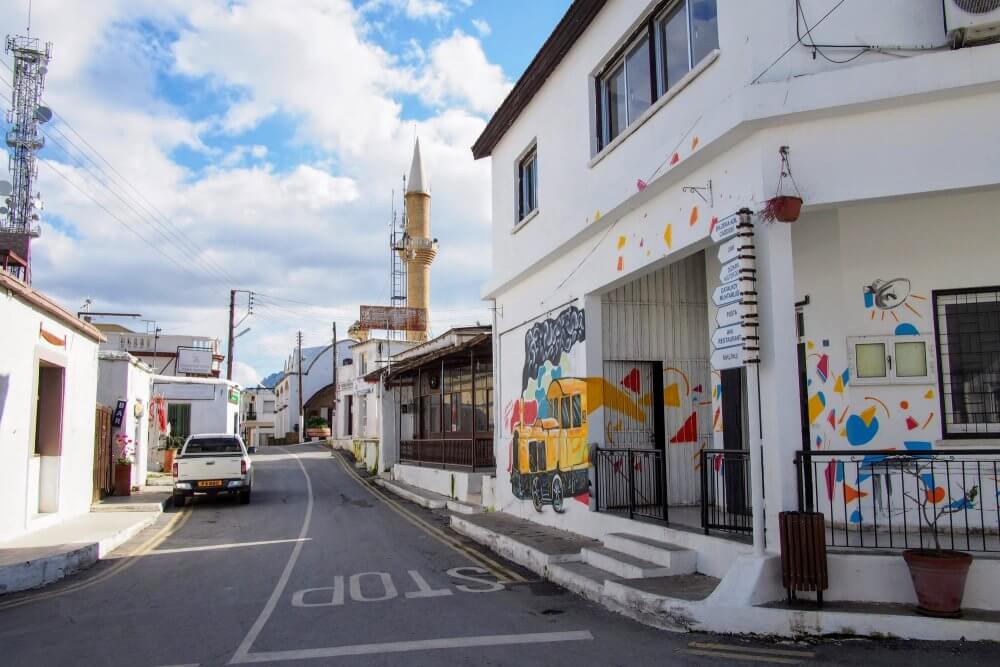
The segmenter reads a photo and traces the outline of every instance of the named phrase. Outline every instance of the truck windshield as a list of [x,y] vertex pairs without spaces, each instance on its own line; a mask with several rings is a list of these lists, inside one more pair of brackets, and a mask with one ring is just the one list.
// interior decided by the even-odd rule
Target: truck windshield
[[184,451],[185,454],[207,454],[230,453],[241,453],[241,448],[239,442],[236,438],[226,437],[219,437],[217,438],[199,438],[190,440],[187,445]]

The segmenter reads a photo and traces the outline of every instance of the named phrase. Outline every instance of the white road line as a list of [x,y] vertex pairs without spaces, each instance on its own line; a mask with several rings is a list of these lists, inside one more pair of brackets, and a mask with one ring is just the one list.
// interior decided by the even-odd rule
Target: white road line
[[680,652],[688,655],[704,657],[714,657],[725,658],[732,661],[741,661],[762,662],[780,664],[801,664],[805,658],[788,658],[773,656],[756,655],[747,653],[732,651],[719,651],[688,649],[684,649]]
[[775,649],[744,645],[716,643],[711,643],[692,641],[687,645],[692,648],[742,652],[791,657],[810,658],[815,656],[814,651],[802,650]]
[[152,551],[145,555],[159,555],[216,550],[246,547],[309,541],[311,538],[301,538],[296,538],[261,541],[235,543],[177,548],[165,549]]
[[260,614],[232,657],[229,664],[246,662],[250,649],[272,614],[286,587],[295,564],[299,556],[309,529],[314,502],[313,491],[310,476],[298,456],[281,446],[280,449],[293,457],[303,473],[305,478],[308,497],[306,510],[298,540],[295,545],[275,588]]
[[262,652],[242,655],[230,662],[247,663],[300,660],[349,656],[397,653],[443,649],[470,648],[575,641],[594,640],[589,630],[560,632],[462,637],[366,644],[307,649]]

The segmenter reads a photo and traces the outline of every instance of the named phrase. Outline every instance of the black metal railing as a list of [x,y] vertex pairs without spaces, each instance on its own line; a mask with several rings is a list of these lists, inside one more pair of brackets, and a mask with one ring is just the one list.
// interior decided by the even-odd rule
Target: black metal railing
[[748,534],[752,534],[751,488],[750,465],[749,452],[745,450],[703,449],[700,453],[701,493],[701,521],[703,530],[707,534],[712,530]]
[[489,437],[472,438],[404,440],[400,442],[400,462],[447,468],[460,468],[474,470],[496,468],[493,446],[493,439]]
[[822,512],[826,517],[826,546],[853,549],[891,549],[936,548],[983,552],[1000,552],[1000,514],[997,507],[1000,494],[1000,449],[971,449],[960,451],[944,451],[927,449],[863,451],[843,450],[801,451],[796,453],[799,510]]
[[598,511],[615,512],[627,514],[629,518],[642,517],[665,521],[669,520],[666,498],[665,467],[664,455],[661,450],[647,449],[607,449],[597,448],[595,455],[595,499]]

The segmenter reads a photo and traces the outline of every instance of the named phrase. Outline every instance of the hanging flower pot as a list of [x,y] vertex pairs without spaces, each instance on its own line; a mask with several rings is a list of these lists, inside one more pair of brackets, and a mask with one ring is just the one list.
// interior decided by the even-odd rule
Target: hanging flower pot
[[[758,212],[761,219],[768,222],[778,221],[788,223],[796,221],[800,214],[803,200],[793,176],[788,159],[788,146],[782,146],[779,150],[781,162],[781,170],[775,196],[766,201],[763,209]],[[795,192],[794,196],[783,194],[783,187],[787,177]]]

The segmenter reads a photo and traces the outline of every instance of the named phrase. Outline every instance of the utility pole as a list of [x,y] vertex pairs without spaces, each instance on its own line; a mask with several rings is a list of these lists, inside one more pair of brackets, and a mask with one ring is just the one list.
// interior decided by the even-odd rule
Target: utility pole
[[303,372],[302,365],[302,333],[300,330],[297,335],[298,379],[298,398],[299,432],[300,442],[304,442],[305,434],[302,379]]
[[332,377],[332,381],[334,389],[334,399],[332,409],[330,415],[330,423],[331,433],[336,437],[335,425],[334,421],[335,415],[339,415],[338,407],[338,393],[337,376],[338,366],[337,343],[337,333],[336,322],[332,322],[332,341],[333,345],[332,356],[333,362]]
[[235,297],[237,290],[231,288],[230,292],[229,313],[228,342],[227,359],[227,368],[226,379],[232,381],[233,365],[234,344],[235,326]]

